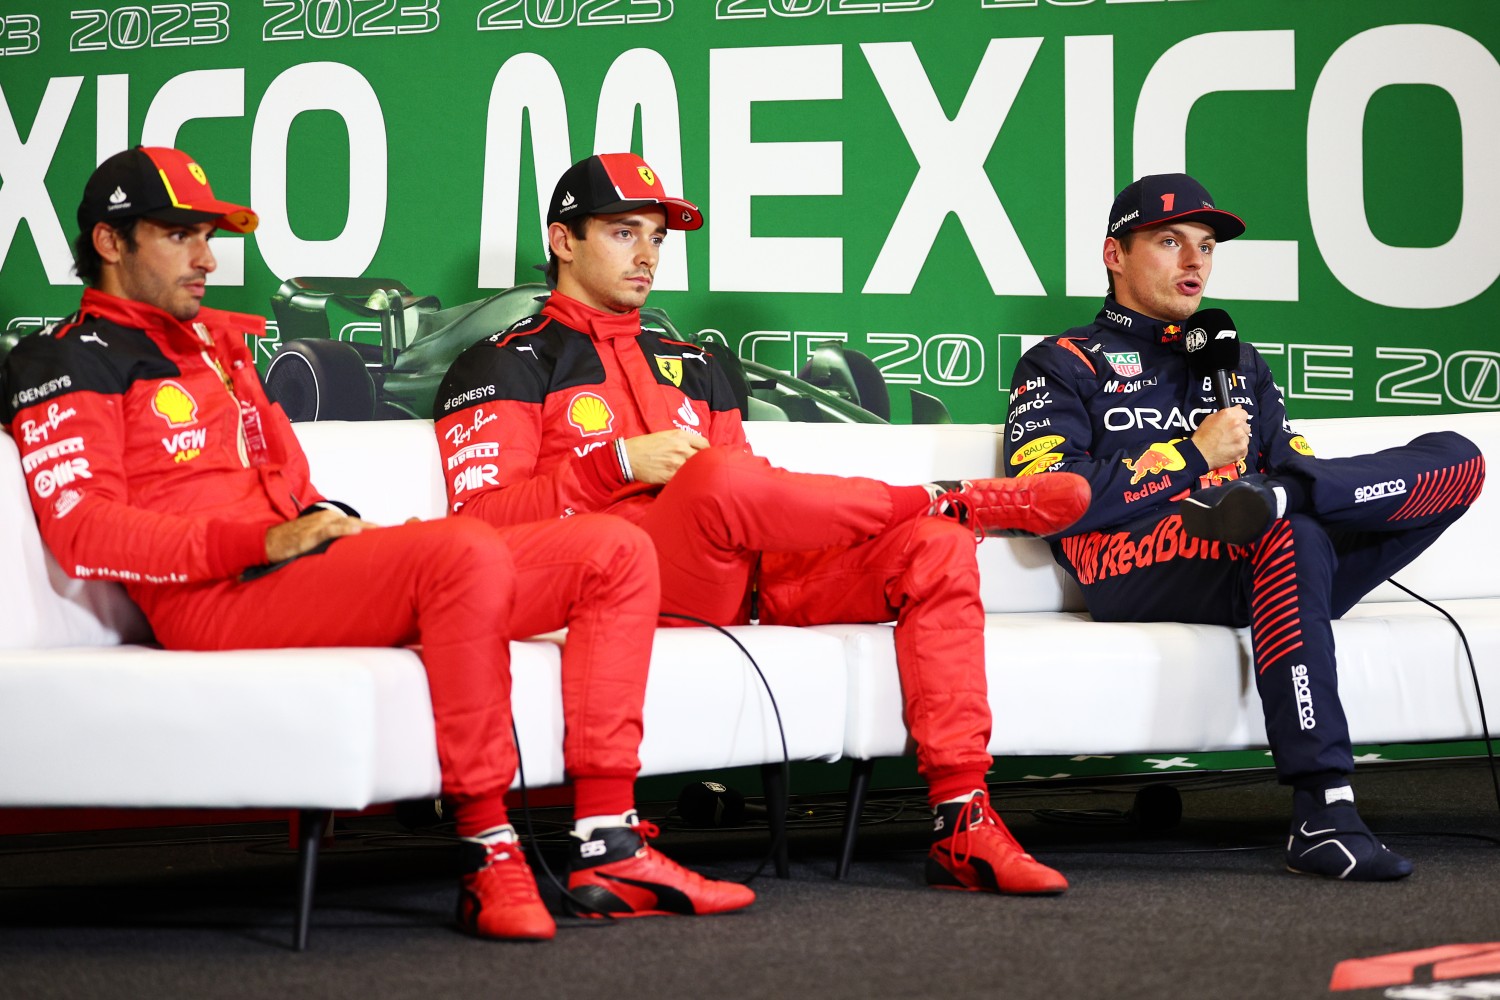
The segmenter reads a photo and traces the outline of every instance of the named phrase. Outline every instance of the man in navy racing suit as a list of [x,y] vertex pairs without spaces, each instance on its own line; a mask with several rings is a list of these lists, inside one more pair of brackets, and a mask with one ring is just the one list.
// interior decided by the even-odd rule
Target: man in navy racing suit
[[1146,175],[1119,192],[1102,250],[1111,290],[1093,324],[1044,340],[1024,354],[1013,376],[1006,440],[1009,469],[1017,477],[1059,468],[1086,476],[1093,491],[1089,510],[1066,534],[1050,542],[1056,559],[1078,581],[1092,616],[1099,621],[1175,621],[1250,626],[1257,683],[1278,778],[1293,787],[1293,822],[1285,860],[1292,871],[1355,880],[1387,880],[1409,875],[1411,864],[1375,839],[1356,812],[1349,776],[1354,768],[1349,734],[1339,697],[1331,620],[1343,615],[1370,590],[1415,558],[1467,509],[1483,487],[1484,461],[1475,445],[1454,432],[1424,434],[1405,446],[1353,458],[1319,459],[1287,422],[1283,395],[1258,351],[1240,342],[1223,409],[1210,379],[1190,372],[1186,341],[1206,335],[1193,321],[1211,272],[1215,245],[1244,233],[1242,220],[1215,207],[1208,191],[1186,174]]

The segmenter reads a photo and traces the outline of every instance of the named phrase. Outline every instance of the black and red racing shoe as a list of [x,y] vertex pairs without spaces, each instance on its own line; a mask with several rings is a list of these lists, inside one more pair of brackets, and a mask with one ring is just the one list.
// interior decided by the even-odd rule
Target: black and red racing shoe
[[933,511],[955,518],[973,529],[977,537],[1018,534],[1029,535],[1053,535],[1071,527],[1087,510],[1091,500],[1091,487],[1085,477],[1069,472],[1048,472],[1010,478],[979,479],[936,483],[944,492],[933,500]]
[[934,841],[930,849],[926,869],[928,883],[936,888],[1032,895],[1057,895],[1068,889],[1068,882],[1062,874],[1036,860],[1019,845],[989,804],[987,791],[980,789],[968,801],[938,805],[934,828]]
[[745,908],[755,901],[755,892],[740,883],[707,879],[673,861],[647,844],[660,832],[654,824],[637,819],[629,826],[596,828],[588,840],[578,839],[571,859],[566,906],[573,915],[584,917],[634,917],[660,915],[702,915],[724,913]]
[[550,940],[556,935],[556,923],[540,897],[534,877],[515,838],[514,831],[507,828],[505,839],[489,844],[474,840],[486,849],[483,862],[477,870],[461,876],[457,920],[462,929],[480,938],[519,940]]

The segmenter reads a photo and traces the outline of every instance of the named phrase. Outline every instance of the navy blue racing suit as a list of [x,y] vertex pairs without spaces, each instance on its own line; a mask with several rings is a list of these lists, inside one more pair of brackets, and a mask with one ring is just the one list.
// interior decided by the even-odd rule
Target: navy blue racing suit
[[[1016,476],[1057,469],[1084,475],[1092,486],[1092,505],[1066,536],[1051,541],[1054,557],[1078,581],[1091,615],[1099,621],[1174,621],[1250,627],[1256,679],[1278,776],[1285,782],[1354,769],[1348,729],[1338,694],[1332,621],[1422,552],[1478,498],[1485,464],[1475,444],[1453,432],[1426,433],[1406,445],[1352,458],[1320,459],[1287,422],[1284,398],[1259,352],[1245,342],[1230,381],[1231,404],[1243,406],[1250,417],[1251,439],[1245,461],[1211,470],[1190,435],[1219,406],[1210,380],[1189,374],[1182,325],[1160,322],[1108,300],[1093,324],[1047,339],[1025,352],[1014,373],[1006,430],[1007,468]],[[1242,546],[1187,537],[1175,508],[1182,496],[1250,472],[1294,482],[1305,498],[1255,542]]]

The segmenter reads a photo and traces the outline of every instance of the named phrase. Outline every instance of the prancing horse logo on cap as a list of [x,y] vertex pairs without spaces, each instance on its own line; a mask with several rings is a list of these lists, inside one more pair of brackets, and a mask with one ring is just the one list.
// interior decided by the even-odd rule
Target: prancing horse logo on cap
[[653,171],[647,166],[644,165],[637,168],[639,174],[643,181],[649,186],[654,185],[655,179]]

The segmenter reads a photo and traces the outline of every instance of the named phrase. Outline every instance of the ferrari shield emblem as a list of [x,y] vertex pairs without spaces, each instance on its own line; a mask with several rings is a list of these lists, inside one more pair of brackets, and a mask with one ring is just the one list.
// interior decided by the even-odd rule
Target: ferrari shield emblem
[[682,358],[657,356],[656,361],[659,371],[675,386],[680,387],[683,373]]
[[655,179],[653,171],[648,166],[641,166],[637,168],[642,180],[649,186],[654,185]]

